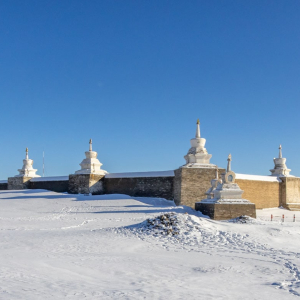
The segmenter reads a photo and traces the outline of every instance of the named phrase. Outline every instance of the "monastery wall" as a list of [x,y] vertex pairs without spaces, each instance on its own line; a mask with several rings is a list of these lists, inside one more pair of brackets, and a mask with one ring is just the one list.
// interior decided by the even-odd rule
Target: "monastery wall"
[[[174,187],[174,200],[177,205],[185,205],[190,207],[195,208],[195,203],[202,200],[206,198],[205,192],[210,188],[211,184],[211,180],[215,178],[216,174],[216,168],[180,168],[175,170]],[[225,170],[223,169],[219,169],[219,177]]]
[[[100,194],[125,194],[134,197],[155,197],[164,198],[168,200],[174,200],[177,205],[186,205],[195,208],[195,203],[206,198],[205,192],[209,189],[211,180],[215,178],[215,169],[209,168],[181,168],[174,171],[156,172],[118,173],[107,174],[105,177],[101,176],[101,186],[103,185]],[[255,204],[257,209],[268,208],[283,206],[292,210],[300,210],[300,178],[294,177],[282,177],[279,179],[274,176],[259,176],[240,174],[236,174],[236,182],[244,192],[242,197],[250,201]],[[44,189],[56,192],[70,192],[70,185],[69,176],[58,176],[56,177],[43,177],[33,178],[26,182],[26,188],[33,189]],[[99,194],[99,192],[94,192],[95,186],[95,182],[91,182],[84,191],[87,193]],[[4,190],[8,189],[8,185],[7,181],[0,181],[0,190]],[[219,177],[225,170],[219,169]],[[19,186],[16,188],[25,188]],[[16,179],[21,180],[17,176]]]
[[145,172],[131,173],[107,174],[104,179],[104,190],[105,194],[124,194],[135,197],[153,197],[164,198],[168,200],[173,200],[173,191],[174,171],[167,171],[165,172]]
[[54,177],[42,177],[32,178],[30,181],[29,188],[32,189],[44,189],[56,192],[68,192],[69,176],[58,176]]
[[276,177],[268,176],[256,176],[252,175],[236,174],[236,179],[235,181],[244,192],[242,196],[243,198],[248,200],[255,204],[257,209],[277,207],[281,206],[281,182]]
[[300,178],[296,177],[283,177],[282,180],[282,193],[282,201],[281,205],[288,208],[292,210],[300,210]]
[[7,190],[8,183],[7,180],[2,180],[4,181],[0,181],[0,190]]

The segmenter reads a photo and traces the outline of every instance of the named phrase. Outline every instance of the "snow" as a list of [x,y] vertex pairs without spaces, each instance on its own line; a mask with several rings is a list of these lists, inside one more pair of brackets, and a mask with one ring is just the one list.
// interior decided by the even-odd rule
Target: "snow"
[[[122,195],[110,195],[92,196],[63,194],[40,190],[21,190],[17,191],[0,191],[0,299],[44,299],[231,299],[293,299],[300,296],[300,212],[292,212],[277,208],[257,211],[258,219],[250,222],[218,221],[211,220],[188,207],[175,206],[173,202],[157,198],[139,198]],[[288,217],[296,215],[296,222],[288,221],[269,221],[270,213],[277,216],[283,213]]]
[[240,174],[236,173],[236,179],[252,180],[263,181],[277,182],[281,182],[281,180],[276,176],[266,176],[258,175]]
[[110,173],[105,176],[107,178],[126,178],[145,177],[174,177],[174,171],[172,170],[170,171],[162,171],[144,172],[137,172],[119,173]]
[[0,183],[8,183],[8,180],[0,180]]
[[67,181],[69,180],[69,176],[54,176],[52,177],[39,177],[33,178],[29,181],[37,182],[35,181]]

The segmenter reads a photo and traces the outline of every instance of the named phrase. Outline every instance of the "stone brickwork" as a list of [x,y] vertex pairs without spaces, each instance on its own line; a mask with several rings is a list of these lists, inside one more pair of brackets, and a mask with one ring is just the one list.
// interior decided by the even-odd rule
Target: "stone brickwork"
[[104,193],[103,182],[104,175],[84,174],[71,174],[73,175],[69,175],[69,184],[68,189],[69,193],[74,194],[88,194],[90,193],[95,194],[102,194]]
[[30,181],[31,177],[9,177],[8,180],[7,189],[10,190],[16,190],[29,189]]
[[243,194],[243,198],[246,199],[255,204],[257,209],[269,208],[273,207],[277,207],[281,206],[281,191],[280,182],[261,181],[257,180],[252,180],[236,179],[235,181],[244,192]]
[[208,215],[211,219],[218,220],[226,220],[236,218],[242,215],[246,215],[252,217],[252,218],[256,218],[256,211],[255,204],[218,204],[220,203],[213,204],[203,203],[199,202],[201,203],[196,203],[195,208],[197,210],[201,211],[204,215]]
[[[175,169],[174,188],[174,200],[177,205],[185,205],[194,208],[196,202],[200,201],[206,198],[205,192],[211,187],[211,180],[215,178],[216,168],[181,168],[176,170]],[[223,169],[219,169],[219,176],[226,171]]]
[[30,181],[29,188],[32,189],[44,189],[56,192],[64,193],[62,192],[68,192],[69,184],[69,180],[56,180],[54,181],[49,180],[45,181]]
[[0,190],[7,190],[8,185],[7,181],[6,183],[0,183]]
[[282,188],[282,193],[281,191],[282,196],[282,200],[281,205],[291,210],[300,210],[300,178],[294,177],[282,177],[282,184],[281,182]]
[[105,193],[110,194],[125,194],[130,196],[139,197],[153,197],[164,198],[168,200],[173,200],[173,183],[174,177],[143,177],[121,178],[104,178],[104,187]]

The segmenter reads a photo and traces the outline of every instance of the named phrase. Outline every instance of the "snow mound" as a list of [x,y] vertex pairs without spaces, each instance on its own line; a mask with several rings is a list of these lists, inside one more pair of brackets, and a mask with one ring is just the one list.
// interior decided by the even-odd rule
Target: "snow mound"
[[247,233],[243,233],[236,229],[234,224],[229,225],[228,221],[224,222],[216,221],[186,213],[167,212],[163,214],[149,218],[138,224],[122,227],[106,229],[125,236],[133,235],[141,240],[145,240],[152,244],[159,244],[168,250],[171,245],[176,247],[172,249],[183,249],[189,251],[202,251],[203,247],[223,249],[239,250],[249,252],[260,250],[266,250],[265,246],[252,240]]

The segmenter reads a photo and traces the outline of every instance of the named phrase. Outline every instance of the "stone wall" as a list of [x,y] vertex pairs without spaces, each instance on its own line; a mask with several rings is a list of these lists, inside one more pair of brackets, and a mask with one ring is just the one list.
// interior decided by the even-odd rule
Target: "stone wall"
[[282,193],[282,200],[281,205],[292,210],[300,210],[300,178],[296,177],[282,177],[282,190],[281,195]]
[[211,219],[218,220],[226,220],[236,218],[240,216],[245,215],[249,216],[253,218],[256,218],[256,209],[254,204],[213,204],[203,203],[199,202],[201,203],[196,203],[195,208],[197,210],[201,211],[204,215],[208,215]]
[[[196,203],[206,198],[205,192],[210,188],[210,181],[215,178],[215,169],[211,168],[181,168],[174,171],[138,173],[126,173],[102,175],[81,175],[79,174],[62,177],[42,178],[33,178],[11,177],[6,181],[0,182],[0,190],[11,189],[45,189],[58,192],[105,194],[125,194],[135,197],[157,197],[175,201],[176,205],[186,205],[194,208]],[[237,174],[236,182],[244,192],[243,198],[248,200],[255,204],[257,209],[283,206],[292,210],[300,210],[300,178],[294,177],[282,177],[280,181],[276,177],[266,176],[257,176],[251,175]],[[219,177],[225,170],[219,169]]]
[[56,192],[64,193],[62,192],[68,192],[68,186],[69,180],[54,180],[48,179],[50,180],[43,180],[45,181],[38,180],[40,181],[35,181],[31,180],[29,186],[30,189],[44,189]]
[[[211,187],[211,180],[215,178],[216,171],[215,168],[182,168],[175,170],[174,187],[174,200],[177,205],[184,205],[189,206],[193,208],[195,207],[195,203],[200,201],[206,198],[205,192]],[[219,176],[226,171],[223,169],[219,169]]]
[[279,207],[281,204],[281,193],[280,182],[272,181],[247,180],[243,179],[236,179],[235,181],[244,192],[242,196],[243,198],[248,200],[255,204],[257,209],[276,207]]
[[31,177],[10,177],[8,178],[8,182],[7,189],[10,190],[16,190],[29,189],[30,181]]
[[69,176],[69,184],[68,189],[69,193],[74,194],[90,194],[88,193],[97,194],[105,194],[103,186],[104,175],[88,174],[72,174],[70,175]]
[[2,182],[0,182],[0,190],[7,190],[8,184],[7,180],[6,182],[4,181]]
[[164,198],[168,200],[173,200],[173,184],[174,176],[168,177],[141,177],[109,178],[105,177],[104,182],[104,190],[106,194],[125,194],[130,196],[139,197],[153,197]]

